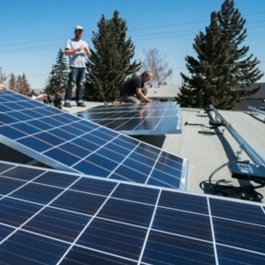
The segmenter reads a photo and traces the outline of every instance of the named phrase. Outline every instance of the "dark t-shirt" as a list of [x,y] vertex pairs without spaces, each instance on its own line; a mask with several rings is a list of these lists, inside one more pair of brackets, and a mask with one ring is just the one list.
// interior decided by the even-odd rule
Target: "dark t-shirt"
[[141,76],[134,76],[136,77],[129,78],[125,83],[121,90],[120,95],[123,96],[129,96],[134,95],[136,94],[136,90],[137,88],[141,88],[141,90],[144,86],[144,82],[142,82],[142,80]]

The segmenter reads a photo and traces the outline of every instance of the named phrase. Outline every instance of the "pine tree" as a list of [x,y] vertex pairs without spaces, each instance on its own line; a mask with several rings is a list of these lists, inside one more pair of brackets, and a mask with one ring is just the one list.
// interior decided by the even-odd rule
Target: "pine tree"
[[93,34],[92,40],[95,50],[92,49],[92,55],[88,61],[87,66],[88,75],[87,77],[85,98],[92,100],[105,102],[114,101],[119,99],[120,89],[128,75],[136,74],[140,67],[140,63],[130,62],[134,55],[134,46],[130,38],[126,40],[126,33],[127,29],[125,20],[120,18],[118,11],[115,11],[112,19],[108,20],[103,15],[98,24],[98,32]]
[[241,45],[247,36],[247,32],[244,27],[246,20],[242,18],[240,12],[234,8],[234,0],[225,0],[219,12],[212,12],[210,25],[206,29],[205,33],[200,32],[196,37],[193,47],[198,55],[197,60],[191,56],[187,56],[185,59],[187,63],[186,65],[191,77],[189,77],[181,73],[184,82],[176,99],[183,107],[191,107],[204,108],[211,104],[220,109],[233,109],[236,103],[245,97],[254,93],[259,89],[259,86],[251,90],[247,88],[250,83],[254,83],[260,79],[263,75],[258,68],[259,61],[251,55],[247,56],[249,50],[248,46]]
[[17,85],[17,79],[14,73],[11,73],[10,75],[9,84],[9,88],[14,91],[17,92],[18,92]]
[[19,75],[17,76],[13,73],[10,74],[9,84],[9,88],[12,90],[16,92],[27,96],[30,95],[31,91],[31,88],[29,83],[27,79],[25,74]]
[[64,92],[65,89],[68,81],[68,72],[69,70],[64,53],[60,48],[59,51],[57,55],[56,64],[52,65],[52,70],[48,79],[45,86],[44,91],[47,94],[51,94],[55,92]]
[[0,67],[0,84],[4,84],[7,79],[7,75],[2,71],[2,67]]
[[18,94],[19,93],[25,95],[29,95],[31,89],[27,79],[24,73],[21,75],[23,76],[19,75],[18,74],[16,85]]

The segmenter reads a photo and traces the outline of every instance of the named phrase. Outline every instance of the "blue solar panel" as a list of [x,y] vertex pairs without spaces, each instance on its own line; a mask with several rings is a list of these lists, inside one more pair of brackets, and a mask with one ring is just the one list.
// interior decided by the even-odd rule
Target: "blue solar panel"
[[108,106],[99,106],[76,113],[79,116],[99,124],[128,135],[146,135],[169,134],[177,134],[182,132],[182,122],[180,106],[175,102],[156,102],[154,103],[128,104]]
[[79,174],[0,162],[0,264],[77,264],[135,264],[160,264],[195,264],[201,265],[207,264],[265,265],[265,205],[263,204],[206,195],[189,194],[176,190],[96,178],[87,178]]
[[0,91],[1,105],[0,141],[8,146],[21,152],[41,162],[54,168],[112,179],[123,180],[145,184],[156,185],[174,188],[185,189],[186,185],[187,168],[188,160],[166,152],[162,150],[112,130],[63,111],[52,107],[11,91]]

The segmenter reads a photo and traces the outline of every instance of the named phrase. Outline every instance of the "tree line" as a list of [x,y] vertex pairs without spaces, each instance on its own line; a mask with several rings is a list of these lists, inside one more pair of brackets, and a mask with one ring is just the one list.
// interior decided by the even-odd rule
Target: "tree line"
[[1,66],[0,69],[0,84],[3,84],[7,82],[8,85],[10,89],[18,93],[25,95],[29,95],[31,92],[31,88],[29,83],[27,79],[25,74],[17,75],[17,76],[13,73],[11,73],[9,78],[8,80],[8,76],[3,72]]
[[[249,88],[250,84],[255,84],[264,74],[257,68],[260,62],[253,54],[249,54],[250,48],[243,44],[248,35],[245,26],[246,21],[234,4],[234,0],[224,0],[220,10],[211,13],[209,25],[205,28],[205,32],[199,32],[194,39],[193,48],[197,56],[186,56],[185,58],[188,75],[181,73],[182,82],[180,90],[175,99],[183,107],[204,108],[211,104],[220,109],[233,109],[236,103],[248,96],[257,92],[260,87],[256,85],[253,90]],[[103,14],[97,25],[97,31],[92,34],[93,48],[90,48],[92,55],[87,62],[86,67],[87,73],[85,86],[84,99],[95,101],[112,101],[119,100],[120,89],[126,79],[145,70],[153,71],[153,81],[158,85],[163,84],[171,76],[173,71],[160,55],[156,47],[145,51],[145,60],[138,62],[134,60],[135,47],[132,39],[127,37],[127,30],[126,21],[119,16],[119,12],[115,10],[111,19],[106,19]],[[44,91],[48,94],[55,92],[63,92],[66,88],[68,77],[68,65],[62,49],[60,49],[45,86]]]

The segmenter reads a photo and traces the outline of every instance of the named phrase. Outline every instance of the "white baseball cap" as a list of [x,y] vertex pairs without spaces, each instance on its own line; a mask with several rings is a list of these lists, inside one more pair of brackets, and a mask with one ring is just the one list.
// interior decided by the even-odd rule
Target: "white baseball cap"
[[83,27],[81,26],[76,26],[75,29],[75,31],[80,30],[84,31],[83,30]]

